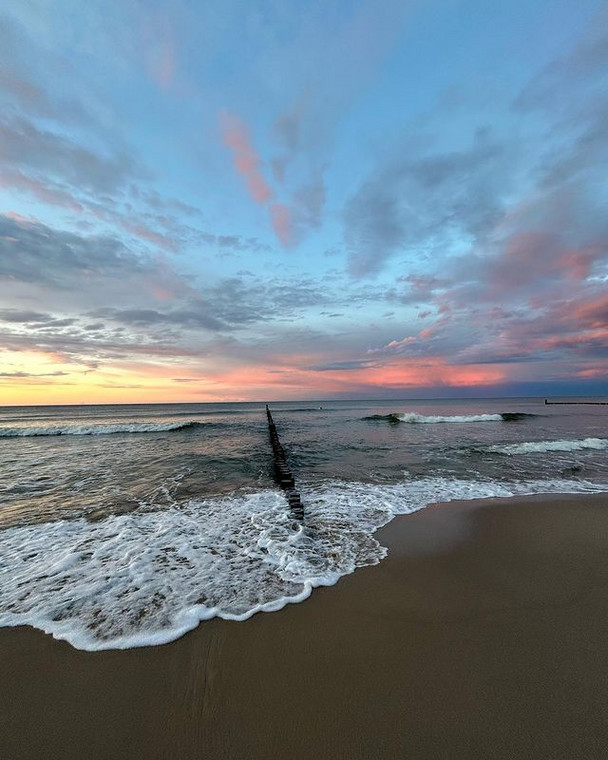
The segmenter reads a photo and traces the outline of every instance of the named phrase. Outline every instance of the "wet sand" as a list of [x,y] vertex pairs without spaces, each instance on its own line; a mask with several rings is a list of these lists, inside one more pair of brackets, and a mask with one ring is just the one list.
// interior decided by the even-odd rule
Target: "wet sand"
[[376,535],[392,552],[379,566],[359,570],[334,587],[316,590],[309,601],[239,623],[216,620],[206,622],[178,641],[161,647],[94,653],[81,652],[32,628],[0,629],[0,756],[4,760],[93,760],[294,759],[463,759],[605,760],[608,751],[608,495],[579,497],[540,497],[440,505],[396,520]]

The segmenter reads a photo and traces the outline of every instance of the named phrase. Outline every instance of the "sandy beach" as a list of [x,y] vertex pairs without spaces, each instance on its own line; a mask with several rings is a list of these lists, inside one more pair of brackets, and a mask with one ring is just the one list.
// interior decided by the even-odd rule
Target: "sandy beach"
[[376,535],[391,553],[380,565],[359,570],[333,587],[318,589],[308,601],[272,614],[260,614],[241,624],[214,619],[174,643],[154,648],[85,653],[31,628],[0,629],[0,754],[4,760],[66,760],[242,758],[411,758],[415,760],[459,758],[525,758],[563,760],[605,758],[608,745],[608,495],[536,497],[440,505],[397,519]]

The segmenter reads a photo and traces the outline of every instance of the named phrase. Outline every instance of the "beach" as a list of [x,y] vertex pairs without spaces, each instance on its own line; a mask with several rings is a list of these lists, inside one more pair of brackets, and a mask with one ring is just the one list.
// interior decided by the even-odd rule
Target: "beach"
[[608,760],[608,228],[605,209],[608,150],[608,0],[461,3],[352,0],[253,2],[24,0],[4,3],[0,15],[0,432],[0,760]]
[[542,759],[605,758],[608,741],[608,655],[605,644],[608,639],[608,498],[607,494],[479,500],[433,506],[411,515],[397,517],[375,535],[390,553],[379,565],[358,570],[332,587],[316,589],[310,599],[272,614],[260,613],[241,623],[213,618],[170,645],[86,653],[29,627],[0,629],[0,744],[5,760],[132,758],[136,760],[210,758],[528,758]]

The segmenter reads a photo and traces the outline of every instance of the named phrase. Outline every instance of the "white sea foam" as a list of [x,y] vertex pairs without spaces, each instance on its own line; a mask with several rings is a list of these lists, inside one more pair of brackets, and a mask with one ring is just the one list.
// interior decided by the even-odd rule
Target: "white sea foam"
[[587,449],[596,450],[608,450],[608,439],[594,438],[587,438],[576,440],[562,440],[530,442],[525,442],[510,444],[489,446],[489,450],[496,453],[511,455],[518,455],[535,453],[556,452],[566,452],[583,450]]
[[52,426],[37,427],[33,426],[21,427],[0,427],[0,437],[58,436],[63,435],[103,435],[123,433],[143,433],[164,432],[178,430],[204,424],[206,423],[191,422],[139,423],[105,425],[101,424],[87,425]]
[[500,421],[504,421],[503,415],[499,414],[456,415],[450,416],[439,416],[433,415],[429,416],[410,412],[396,415],[400,421],[412,424],[450,423],[489,422]]
[[306,514],[306,529],[290,518],[283,495],[275,489],[201,501],[194,500],[157,511],[140,510],[94,522],[80,519],[8,528],[0,532],[0,626],[32,625],[85,651],[161,644],[176,639],[203,620],[216,616],[240,621],[259,611],[276,611],[288,603],[305,600],[315,586],[330,585],[358,567],[379,563],[388,551],[373,538],[374,531],[397,515],[413,512],[435,502],[553,492],[588,492],[608,489],[584,481],[540,481],[507,485],[495,481],[477,482],[439,478],[429,478],[386,485],[334,481],[319,485],[304,485],[302,491]]

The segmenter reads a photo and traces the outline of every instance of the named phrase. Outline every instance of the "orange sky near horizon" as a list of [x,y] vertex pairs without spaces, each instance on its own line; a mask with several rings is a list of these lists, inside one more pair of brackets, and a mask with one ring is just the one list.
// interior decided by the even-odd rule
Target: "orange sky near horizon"
[[289,356],[289,361],[262,367],[258,365],[211,368],[207,371],[171,365],[143,363],[94,369],[71,363],[60,356],[38,352],[23,352],[16,355],[5,353],[0,356],[0,363],[6,370],[0,378],[0,405],[11,405],[138,403],[168,403],[273,400],[359,396],[367,391],[370,397],[377,396],[382,389],[411,390],[489,386],[505,380],[503,368],[486,365],[449,366],[443,357],[426,357],[422,359],[395,358],[378,366],[348,370],[313,371],[309,368],[311,357]]

